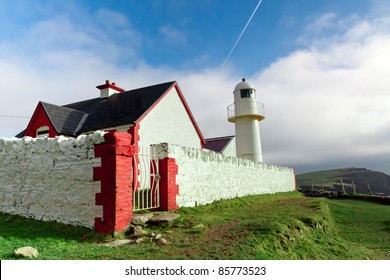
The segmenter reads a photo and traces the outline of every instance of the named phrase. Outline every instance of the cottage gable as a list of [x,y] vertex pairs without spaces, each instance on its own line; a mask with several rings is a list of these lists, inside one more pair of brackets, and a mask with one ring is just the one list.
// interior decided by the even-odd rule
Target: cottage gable
[[[63,135],[75,137],[81,134],[87,134],[99,130],[111,130],[126,131],[137,124],[141,128],[139,132],[144,144],[155,144],[164,141],[180,144],[191,143],[191,147],[203,147],[204,140],[199,128],[176,82],[174,81],[126,91],[106,80],[106,84],[97,87],[101,92],[100,97],[60,106],[43,102],[39,103],[25,131],[19,133],[17,137],[29,136],[37,137],[39,133],[45,136],[54,137],[58,135]],[[108,88],[112,91],[107,93],[102,92]],[[48,133],[45,129],[41,127],[47,127]]]
[[86,121],[82,127],[81,132],[90,132],[119,126],[128,124],[132,124],[138,121],[141,117],[175,82],[169,82],[161,84],[137,89],[112,95],[107,98],[96,98],[62,106],[64,107],[82,111],[88,114]]
[[[26,129],[17,135],[17,137],[27,136],[36,137],[40,136],[41,135],[46,135],[49,137],[53,137],[57,135],[59,135],[58,134],[55,129],[41,102],[39,102],[29,123]],[[46,133],[41,133],[44,131]]]
[[205,143],[201,133],[177,84],[175,83],[140,119],[139,136],[140,134],[140,145],[145,146],[152,144],[169,143],[196,148],[203,148],[204,143]]
[[78,132],[82,127],[88,115],[84,112],[73,109],[55,105],[44,102],[40,102],[41,105],[54,128],[57,133],[62,135],[77,136]]

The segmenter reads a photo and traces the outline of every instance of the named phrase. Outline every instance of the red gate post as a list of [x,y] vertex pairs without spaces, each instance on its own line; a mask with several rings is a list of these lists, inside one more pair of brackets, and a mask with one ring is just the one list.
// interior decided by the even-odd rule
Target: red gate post
[[132,138],[130,134],[125,132],[109,132],[104,135],[105,143],[95,146],[95,157],[101,157],[101,167],[94,167],[93,178],[96,181],[101,180],[101,192],[96,194],[96,205],[103,205],[103,217],[95,217],[95,229],[100,232],[106,234],[126,229],[131,222],[132,214],[133,169],[133,159],[135,152],[135,147],[131,143]]
[[165,158],[159,160],[160,184],[160,210],[165,211],[172,210],[176,210],[179,208],[176,202],[176,197],[179,193],[179,187],[176,183],[176,177],[178,173],[178,166],[174,158]]

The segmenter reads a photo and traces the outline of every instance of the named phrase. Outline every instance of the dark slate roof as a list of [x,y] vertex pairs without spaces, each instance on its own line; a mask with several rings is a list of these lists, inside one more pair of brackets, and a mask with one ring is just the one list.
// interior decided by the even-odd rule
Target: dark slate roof
[[[96,98],[65,105],[61,106],[51,104],[44,102],[39,102],[57,133],[70,136],[76,136],[82,133],[101,129],[105,129],[122,125],[137,123],[160,99],[176,82],[172,81],[164,83],[137,89],[114,94],[106,98]],[[194,120],[194,124],[203,142],[203,138]],[[17,135],[16,137],[23,137],[26,129]]]
[[24,135],[26,131],[26,129],[24,129],[24,130],[20,132],[16,135],[14,136],[17,138],[22,138]]
[[205,139],[206,143],[205,142],[204,148],[210,150],[217,152],[222,152],[224,149],[230,142],[234,137],[235,136],[224,136],[226,137],[221,137]]
[[40,102],[47,115],[56,131],[60,134],[76,136],[78,132],[81,128],[87,118],[88,115],[84,112],[77,110],[59,106],[51,104],[44,102]]
[[71,110],[74,112],[84,112],[87,116],[83,123],[80,123],[81,126],[77,133],[85,132],[127,124],[134,123],[145,114],[175,82],[169,82],[160,84],[137,89],[115,94],[107,98],[96,98],[75,103],[65,105],[59,108]]

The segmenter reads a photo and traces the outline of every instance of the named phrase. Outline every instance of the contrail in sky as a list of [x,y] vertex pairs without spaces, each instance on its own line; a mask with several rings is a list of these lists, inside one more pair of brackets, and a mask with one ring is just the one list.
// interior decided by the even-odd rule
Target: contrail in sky
[[223,68],[230,57],[236,46],[240,40],[242,36],[247,28],[256,12],[261,4],[263,0],[260,0],[254,10],[252,14],[248,20],[246,24],[238,38],[235,43],[230,52],[226,58],[222,65]]

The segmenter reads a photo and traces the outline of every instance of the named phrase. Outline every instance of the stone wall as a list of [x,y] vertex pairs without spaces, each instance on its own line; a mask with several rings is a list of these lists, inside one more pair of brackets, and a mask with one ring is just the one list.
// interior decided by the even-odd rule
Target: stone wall
[[207,152],[202,150],[163,143],[154,146],[157,155],[160,159],[167,158],[174,160],[174,164],[178,166],[176,177],[176,182],[172,183],[175,189],[177,184],[179,188],[179,193],[176,197],[177,206],[182,207],[189,207],[211,203],[218,200],[257,194],[264,194],[280,192],[286,192],[295,190],[295,179],[294,170],[290,168],[260,163],[245,159],[239,159],[235,157],[225,156],[219,153],[211,152]]
[[104,142],[104,132],[96,132],[88,136],[82,135],[76,139],[63,137],[47,138],[39,138],[35,139],[27,137],[20,139],[0,139],[0,212],[15,214],[42,220],[53,220],[67,224],[78,225],[92,228],[94,224],[94,218],[102,215],[102,206],[95,206],[95,194],[100,191],[100,182],[93,182],[93,167],[100,167],[100,158],[94,158],[94,145]]
[[[0,139],[0,212],[16,214],[40,220],[54,220],[62,223],[89,227],[103,233],[108,233],[125,229],[131,221],[132,213],[132,190],[137,183],[132,180],[137,177],[133,164],[137,149],[137,136],[124,132],[95,132],[94,134],[80,136],[76,139],[63,137],[47,138]],[[291,191],[295,189],[295,179],[294,172],[291,168],[275,166],[232,157],[208,151],[165,143],[152,146],[159,160],[160,174],[160,210],[173,210],[179,207],[189,207],[211,203],[218,200],[250,195]]]

